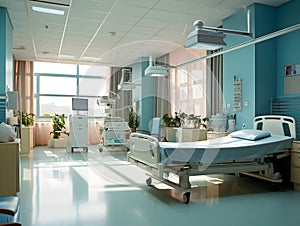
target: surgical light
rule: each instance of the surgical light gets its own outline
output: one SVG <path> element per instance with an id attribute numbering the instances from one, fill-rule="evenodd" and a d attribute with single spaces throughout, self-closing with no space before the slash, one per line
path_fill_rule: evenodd
<path id="1" fill-rule="evenodd" d="M 210 50 L 214 50 L 219 49 L 225 46 L 226 46 L 226 44 L 223 39 L 226 37 L 225 33 L 237 35 L 242 35 L 250 37 L 252 37 L 252 33 L 250 31 L 250 14 L 248 10 L 247 15 L 247 22 L 248 30 L 246 31 L 233 30 L 220 28 L 210 27 L 204 26 L 203 22 L 200 20 L 195 21 L 194 24 L 195 30 L 190 33 L 187 38 L 185 42 L 185 47 L 188 48 L 194 48 Z"/>
<path id="2" fill-rule="evenodd" d="M 145 70 L 145 76 L 160 77 L 165 77 L 169 75 L 168 67 L 167 66 L 159 65 L 154 65 L 153 60 L 153 58 L 151 57 L 149 57 L 149 65 Z"/>

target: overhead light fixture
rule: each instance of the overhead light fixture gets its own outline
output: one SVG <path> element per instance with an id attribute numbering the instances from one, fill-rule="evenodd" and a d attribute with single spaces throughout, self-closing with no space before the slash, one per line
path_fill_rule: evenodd
<path id="1" fill-rule="evenodd" d="M 226 44 L 223 39 L 226 37 L 225 33 L 238 35 L 242 35 L 250 37 L 252 37 L 252 33 L 250 31 L 250 12 L 248 9 L 247 15 L 247 19 L 248 31 L 242 31 L 226 29 L 212 27 L 208 27 L 204 26 L 203 22 L 200 20 L 195 21 L 194 24 L 195 30 L 190 33 L 187 38 L 185 42 L 185 47 L 188 48 L 194 48 L 210 50 L 215 50 L 223 47 L 227 45 Z"/>
<path id="2" fill-rule="evenodd" d="M 64 15 L 65 11 L 64 10 L 60 10 L 48 8 L 35 6 L 32 6 L 32 10 L 36 12 L 44 13 L 48 14 L 59 15 Z"/>
<path id="3" fill-rule="evenodd" d="M 153 58 L 151 57 L 149 57 L 149 65 L 145 70 L 145 76 L 160 77 L 165 77 L 169 75 L 168 67 L 167 66 L 159 65 L 154 65 L 153 60 Z"/>
<path id="4" fill-rule="evenodd" d="M 194 22 L 194 24 L 195 30 L 190 33 L 187 38 L 185 42 L 185 47 L 188 48 L 194 48 L 212 50 L 218 49 L 224 46 L 226 46 L 226 44 L 223 39 L 225 38 L 225 34 L 221 32 L 212 31 L 204 29 L 203 26 L 203 22 L 199 20 L 198 20 Z"/>
<path id="5" fill-rule="evenodd" d="M 142 84 L 139 84 L 132 82 L 132 73 L 130 68 L 122 68 L 121 73 L 122 71 L 122 74 L 120 84 L 118 84 L 118 90 L 124 90 L 129 91 L 134 89 L 138 86 L 142 86 Z"/>

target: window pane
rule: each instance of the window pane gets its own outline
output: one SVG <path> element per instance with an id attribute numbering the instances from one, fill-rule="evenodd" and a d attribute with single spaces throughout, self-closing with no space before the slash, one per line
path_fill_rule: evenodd
<path id="1" fill-rule="evenodd" d="M 66 115 L 78 113 L 72 111 L 72 98 L 70 97 L 46 97 L 42 96 L 44 97 L 40 97 L 40 115 L 48 114 L 53 115 L 56 113 L 59 114 L 64 114 Z M 105 107 L 101 107 L 96 103 L 97 98 L 88 98 L 88 105 L 89 109 L 88 112 L 79 112 L 79 113 L 85 114 L 89 116 L 104 116 L 105 112 Z"/>
<path id="2" fill-rule="evenodd" d="M 181 102 L 183 100 L 188 100 L 188 88 L 186 87 L 181 87 L 180 92 L 180 98 Z"/>
<path id="3" fill-rule="evenodd" d="M 86 65 L 79 65 L 79 75 L 96 76 L 106 77 L 109 73 L 109 67 L 105 66 Z"/>
<path id="4" fill-rule="evenodd" d="M 104 79 L 83 78 L 82 78 L 80 79 L 79 80 L 79 95 L 96 96 L 100 96 L 105 95 L 106 91 L 106 80 Z"/>
<path id="5" fill-rule="evenodd" d="M 97 98 L 88 98 L 88 104 L 89 108 L 88 115 L 91 116 L 99 117 L 100 116 L 105 116 L 105 107 L 103 106 L 99 106 L 97 103 Z"/>
<path id="6" fill-rule="evenodd" d="M 39 73 L 58 74 L 65 74 L 76 75 L 77 73 L 77 65 L 75 64 L 65 64 L 57 63 L 39 62 L 34 62 L 34 73 Z"/>
<path id="7" fill-rule="evenodd" d="M 58 77 L 52 77 L 44 76 L 40 76 L 40 94 L 48 94 L 67 95 L 76 95 L 76 78 Z"/>
<path id="8" fill-rule="evenodd" d="M 72 103 L 72 98 L 70 97 L 40 97 L 40 115 L 47 114 L 54 115 L 55 113 L 60 114 L 65 114 L 67 115 L 72 113 L 72 107 L 71 109 Z"/>
<path id="9" fill-rule="evenodd" d="M 179 85 L 180 84 L 182 84 L 187 83 L 188 79 L 187 75 L 187 71 L 183 69 L 179 69 L 178 72 Z"/>
<path id="10" fill-rule="evenodd" d="M 192 92 L 193 90 L 193 99 L 202 98 L 203 96 L 203 91 L 202 84 L 198 84 L 200 85 L 193 85 Z"/>

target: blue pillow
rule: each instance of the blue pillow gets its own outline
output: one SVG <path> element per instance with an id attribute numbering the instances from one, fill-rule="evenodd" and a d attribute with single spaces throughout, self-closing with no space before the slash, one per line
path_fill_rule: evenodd
<path id="1" fill-rule="evenodd" d="M 234 138 L 238 138 L 243 139 L 255 141 L 256 140 L 265 138 L 271 136 L 271 133 L 266 131 L 250 129 L 246 129 L 242 130 L 236 131 L 228 135 Z"/>

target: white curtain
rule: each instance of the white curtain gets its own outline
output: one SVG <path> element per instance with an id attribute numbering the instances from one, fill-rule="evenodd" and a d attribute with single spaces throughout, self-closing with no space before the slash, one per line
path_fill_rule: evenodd
<path id="1" fill-rule="evenodd" d="M 158 77 L 156 78 L 155 79 L 155 107 L 154 111 L 155 117 L 160 117 L 162 118 L 164 114 L 166 114 L 170 112 L 170 103 L 169 101 L 170 97 L 169 82 L 169 77 L 162 78 Z M 156 64 L 159 65 L 163 65 L 168 66 L 169 64 L 169 54 L 156 58 Z"/>
<path id="2" fill-rule="evenodd" d="M 52 132 L 52 125 L 51 121 L 36 121 L 35 124 L 34 128 L 35 136 L 35 146 L 44 146 L 48 144 L 48 140 L 52 139 L 52 135 L 50 135 L 51 130 Z M 94 145 L 99 144 L 100 144 L 101 137 L 100 130 L 100 122 L 95 119 L 89 119 L 88 130 L 88 144 Z M 66 121 L 66 123 L 65 127 L 66 127 L 65 131 L 69 131 L 68 125 L 68 121 Z M 65 134 L 61 134 L 60 138 L 65 138 L 68 136 Z"/>
<path id="3" fill-rule="evenodd" d="M 18 109 L 22 111 L 26 111 L 29 113 L 34 113 L 34 87 L 33 66 L 33 62 L 29 61 L 15 61 L 14 80 L 14 91 L 18 91 L 19 99 L 19 105 Z"/>
<path id="4" fill-rule="evenodd" d="M 196 62 L 187 64 L 183 66 L 171 69 L 170 78 L 170 93 L 171 113 L 182 111 L 188 114 L 193 114 L 203 116 L 201 117 L 206 117 L 206 61 L 197 61 Z M 190 61 L 198 58 L 202 56 L 206 55 L 206 51 L 202 50 L 187 49 L 183 48 L 180 48 L 175 51 L 171 52 L 169 56 L 170 64 L 176 66 Z"/>

